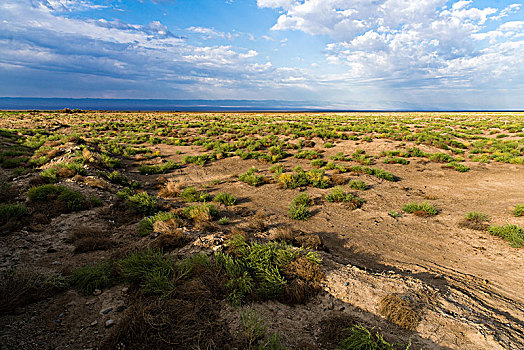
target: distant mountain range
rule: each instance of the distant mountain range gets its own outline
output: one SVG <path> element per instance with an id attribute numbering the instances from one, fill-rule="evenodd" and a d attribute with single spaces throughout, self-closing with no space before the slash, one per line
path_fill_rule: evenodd
<path id="1" fill-rule="evenodd" d="M 59 110 L 64 108 L 90 110 L 140 111 L 258 111 L 287 111 L 294 110 L 301 111 L 324 110 L 334 109 L 321 104 L 302 101 L 260 100 L 178 100 L 156 99 L 101 99 L 81 98 L 77 99 L 69 98 L 22 98 L 0 97 L 0 110 Z"/>
<path id="2" fill-rule="evenodd" d="M 158 99 L 110 99 L 88 98 L 37 98 L 15 97 L 0 97 L 0 110 L 58 110 L 66 108 L 88 110 L 129 111 L 302 111 L 306 112 L 319 111 L 360 111 L 364 112 L 411 111 L 475 111 L 480 112 L 484 111 L 472 108 L 456 109 L 451 108 L 447 109 L 429 106 L 422 107 L 410 103 L 399 101 L 390 105 L 403 106 L 405 108 L 372 108 L 368 109 L 348 108 L 348 104 L 341 104 L 311 101 L 263 100 L 180 100 Z"/>

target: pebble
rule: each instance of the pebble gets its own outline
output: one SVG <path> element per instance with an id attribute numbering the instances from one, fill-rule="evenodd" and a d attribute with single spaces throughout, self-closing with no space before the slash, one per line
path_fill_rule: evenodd
<path id="1" fill-rule="evenodd" d="M 105 323 L 105 327 L 108 328 L 114 325 L 115 321 L 111 319 L 109 321 L 108 319 Z"/>
<path id="2" fill-rule="evenodd" d="M 123 305 L 119 305 L 121 306 L 118 306 L 116 310 L 117 312 L 121 312 L 125 310 L 127 307 L 128 306 Z"/>
<path id="3" fill-rule="evenodd" d="M 123 289 L 122 287 L 122 291 L 121 289 L 122 293 L 126 293 L 130 290 L 129 289 L 128 287 L 124 287 Z"/>
<path id="4" fill-rule="evenodd" d="M 101 294 L 102 292 L 101 290 L 97 289 L 95 289 L 93 293 L 94 296 L 97 296 Z"/>
<path id="5" fill-rule="evenodd" d="M 98 321 L 96 320 L 94 321 L 90 324 L 91 328 L 92 326 L 96 326 L 98 323 Z"/>
<path id="6" fill-rule="evenodd" d="M 344 285 L 345 286 L 349 286 L 349 282 L 345 282 Z"/>
<path id="7" fill-rule="evenodd" d="M 108 308 L 102 311 L 102 314 L 105 314 L 103 315 L 107 314 L 113 310 L 113 307 L 109 307 L 111 308 Z"/>
<path id="8" fill-rule="evenodd" d="M 64 316 L 64 313 L 61 313 L 61 315 L 60 313 L 58 317 L 61 318 Z"/>

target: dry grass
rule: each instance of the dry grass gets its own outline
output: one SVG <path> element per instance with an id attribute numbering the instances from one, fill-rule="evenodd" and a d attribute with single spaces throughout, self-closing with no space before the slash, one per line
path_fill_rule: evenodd
<path id="1" fill-rule="evenodd" d="M 306 234 L 295 237 L 295 239 L 296 243 L 302 247 L 308 249 L 312 249 L 317 250 L 323 247 L 322 241 L 321 241 L 320 237 L 316 234 Z"/>
<path id="2" fill-rule="evenodd" d="M 325 276 L 318 265 L 305 258 L 301 257 L 293 261 L 284 267 L 283 273 L 288 281 L 285 287 L 285 291 L 283 299 L 284 302 L 294 304 L 298 304 L 307 302 L 311 296 L 315 295 L 320 289 L 320 283 Z"/>
<path id="3" fill-rule="evenodd" d="M 295 234 L 290 227 L 278 227 L 270 233 L 269 238 L 269 239 L 273 241 L 277 241 L 289 243 L 293 243 L 295 238 Z"/>
<path id="4" fill-rule="evenodd" d="M 379 306 L 379 311 L 386 319 L 402 328 L 410 330 L 416 329 L 419 318 L 419 314 L 407 297 L 402 297 L 395 294 L 390 294 L 381 299 Z"/>
<path id="5" fill-rule="evenodd" d="M 267 218 L 266 214 L 262 211 L 257 211 L 250 219 L 246 227 L 246 229 L 251 231 L 260 232 L 264 231 L 266 228 L 266 222 Z"/>
<path id="6" fill-rule="evenodd" d="M 123 319 L 117 324 L 112 333 L 103 344 L 102 349 L 229 349 L 234 346 L 227 326 L 219 318 L 219 304 L 214 301 L 211 291 L 200 280 L 191 280 L 180 286 L 175 299 L 139 300 L 127 310 Z"/>
<path id="7" fill-rule="evenodd" d="M 150 248 L 155 250 L 160 249 L 164 251 L 168 251 L 185 246 L 188 243 L 189 239 L 188 235 L 181 229 L 176 229 L 167 233 L 162 233 L 149 244 Z"/>
<path id="8" fill-rule="evenodd" d="M 106 250 L 111 248 L 114 246 L 114 242 L 108 237 L 108 232 L 100 229 L 95 228 L 83 227 L 78 227 L 72 234 L 68 240 L 73 243 L 74 247 L 74 253 L 76 254 L 100 250 Z"/>
<path id="9" fill-rule="evenodd" d="M 158 196 L 162 198 L 173 198 L 178 197 L 185 186 L 183 182 L 176 182 L 172 180 L 169 180 L 161 190 L 159 191 Z"/>

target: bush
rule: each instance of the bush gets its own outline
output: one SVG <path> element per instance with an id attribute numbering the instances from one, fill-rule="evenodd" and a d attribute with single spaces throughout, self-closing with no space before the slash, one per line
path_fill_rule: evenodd
<path id="1" fill-rule="evenodd" d="M 156 198 L 150 195 L 147 192 L 144 191 L 128 196 L 127 199 L 129 206 L 134 210 L 144 215 L 150 215 L 155 213 L 157 203 Z"/>
<path id="2" fill-rule="evenodd" d="M 389 164 L 400 164 L 405 165 L 409 164 L 409 161 L 407 159 L 398 157 L 389 157 L 385 159 L 384 158 L 384 163 Z"/>
<path id="3" fill-rule="evenodd" d="M 50 197 L 57 197 L 61 190 L 62 186 L 58 186 L 50 184 L 30 188 L 27 194 L 28 198 L 32 201 L 44 201 L 50 199 Z"/>
<path id="4" fill-rule="evenodd" d="M 349 183 L 349 187 L 353 189 L 360 190 L 365 190 L 369 187 L 367 185 L 364 181 L 360 180 L 351 180 Z"/>
<path id="5" fill-rule="evenodd" d="M 215 263 L 219 270 L 226 274 L 228 281 L 226 285 L 228 292 L 228 300 L 234 305 L 240 305 L 243 300 L 249 296 L 254 296 L 264 299 L 280 298 L 295 303 L 304 301 L 317 290 L 323 275 L 318 267 L 320 260 L 317 254 L 300 249 L 294 249 L 288 245 L 274 242 L 266 243 L 247 242 L 243 235 L 235 235 L 227 243 L 230 253 L 215 253 Z M 301 290 L 295 289 L 297 283 L 301 286 Z M 299 273 L 301 267 L 303 271 Z"/>
<path id="6" fill-rule="evenodd" d="M 356 209 L 362 206 L 364 200 L 350 193 L 347 193 L 339 187 L 334 187 L 330 193 L 326 195 L 326 200 L 330 202 L 341 202 L 346 203 L 350 205 L 351 209 Z"/>
<path id="7" fill-rule="evenodd" d="M 438 214 L 440 212 L 434 206 L 425 201 L 424 203 L 418 204 L 413 202 L 409 204 L 403 206 L 402 210 L 408 213 L 412 213 L 419 216 L 433 216 Z"/>
<path id="8" fill-rule="evenodd" d="M 524 216 L 524 203 L 520 203 L 522 204 L 517 204 L 513 210 L 513 214 L 514 216 L 519 217 Z"/>
<path id="9" fill-rule="evenodd" d="M 451 168 L 459 172 L 466 172 L 470 170 L 471 169 L 467 166 L 463 164 L 458 163 L 454 161 L 445 165 L 446 167 Z"/>
<path id="10" fill-rule="evenodd" d="M 516 248 L 524 246 L 524 229 L 516 225 L 511 224 L 507 224 L 504 226 L 497 226 L 493 225 L 488 228 L 488 232 L 493 235 L 498 236 L 503 238 L 510 243 L 511 246 Z"/>
<path id="11" fill-rule="evenodd" d="M 180 165 L 175 162 L 170 160 L 165 163 L 156 165 L 141 165 L 138 169 L 141 174 L 164 174 L 171 170 L 180 168 Z"/>
<path id="12" fill-rule="evenodd" d="M 16 204 L 0 204 L 0 225 L 5 224 L 13 220 L 21 220 L 24 216 L 28 215 L 28 209 L 24 205 Z"/>
<path id="13" fill-rule="evenodd" d="M 59 186 L 51 184 L 33 187 L 28 191 L 27 195 L 31 201 L 38 201 L 40 202 L 54 200 L 64 203 L 68 210 L 73 211 L 85 210 L 92 206 L 92 204 L 96 204 L 96 199 L 94 198 L 87 199 L 85 195 L 77 191 L 72 190 L 64 186 Z"/>
<path id="14" fill-rule="evenodd" d="M 308 206 L 302 204 L 298 204 L 292 203 L 289 208 L 288 211 L 290 217 L 295 220 L 300 220 L 304 221 L 310 218 L 311 217 L 311 213 L 308 208 Z"/>
<path id="15" fill-rule="evenodd" d="M 312 199 L 311 199 L 307 193 L 302 193 L 295 197 L 293 201 L 292 202 L 293 204 L 300 205 L 311 206 L 313 203 Z"/>
<path id="16" fill-rule="evenodd" d="M 239 180 L 244 182 L 252 186 L 258 186 L 264 183 L 264 176 L 262 175 L 257 175 L 256 172 L 258 172 L 258 169 L 253 167 L 254 168 L 251 168 L 245 173 L 239 176 Z"/>
<path id="17" fill-rule="evenodd" d="M 227 206 L 230 206 L 235 205 L 237 200 L 235 196 L 230 193 L 218 193 L 214 196 L 213 201 L 216 202 L 221 203 Z"/>
<path id="18" fill-rule="evenodd" d="M 214 219 L 218 215 L 218 211 L 214 205 L 210 204 L 204 204 L 198 205 L 194 205 L 184 208 L 184 215 L 188 218 L 192 219 L 196 221 L 210 221 Z"/>
<path id="19" fill-rule="evenodd" d="M 210 194 L 203 191 L 198 191 L 193 187 L 187 187 L 180 193 L 180 197 L 189 202 L 205 202 L 211 200 L 212 196 Z"/>
<path id="20" fill-rule="evenodd" d="M 138 231 L 140 236 L 144 236 L 149 234 L 153 232 L 155 222 L 162 221 L 167 221 L 178 217 L 172 212 L 167 212 L 163 211 L 165 212 L 160 212 L 152 216 L 146 217 L 141 220 L 138 225 Z"/>

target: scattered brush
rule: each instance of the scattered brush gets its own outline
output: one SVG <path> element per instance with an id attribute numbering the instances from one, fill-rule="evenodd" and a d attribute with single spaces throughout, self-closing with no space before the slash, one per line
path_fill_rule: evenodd
<path id="1" fill-rule="evenodd" d="M 185 201 L 190 202 L 205 202 L 209 201 L 213 198 L 212 197 L 209 193 L 202 191 L 198 191 L 193 187 L 189 186 L 191 187 L 187 187 L 180 193 L 180 197 L 184 199 Z"/>
<path id="2" fill-rule="evenodd" d="M 208 204 L 204 203 L 199 205 L 192 205 L 188 207 L 184 208 L 183 213 L 187 218 L 192 219 L 196 222 L 208 221 L 212 221 L 218 215 L 218 211 L 213 204 Z"/>
<path id="3" fill-rule="evenodd" d="M 289 216 L 295 220 L 300 220 L 305 221 L 311 217 L 311 213 L 308 208 L 312 205 L 312 200 L 306 192 L 297 196 L 292 202 L 288 209 Z"/>
<path id="4" fill-rule="evenodd" d="M 115 264 L 111 261 L 103 261 L 105 262 L 96 263 L 92 265 L 87 265 L 81 268 L 77 269 L 71 274 L 70 279 L 71 285 L 75 287 L 77 290 L 85 295 L 90 295 L 97 289 L 102 290 L 111 286 L 116 282 Z"/>
<path id="5" fill-rule="evenodd" d="M 152 216 L 146 217 L 141 220 L 138 225 L 138 232 L 140 236 L 144 236 L 148 235 L 154 231 L 154 227 L 155 223 L 168 221 L 174 219 L 178 219 L 178 217 L 175 213 L 162 211 Z"/>
<path id="6" fill-rule="evenodd" d="M 0 204 L 0 235 L 5 234 L 12 230 L 22 226 L 24 221 L 29 218 L 29 210 L 22 204 Z"/>
<path id="7" fill-rule="evenodd" d="M 89 252 L 99 250 L 106 250 L 111 248 L 114 246 L 114 242 L 107 236 L 107 232 L 102 231 L 102 230 L 85 227 L 78 227 L 73 233 L 71 237 L 71 241 L 73 242 L 75 254 Z"/>
<path id="8" fill-rule="evenodd" d="M 258 169 L 254 167 L 252 167 L 245 173 L 239 176 L 239 180 L 244 182 L 252 186 L 257 186 L 262 185 L 265 181 L 265 179 L 263 175 L 257 175 Z"/>
<path id="9" fill-rule="evenodd" d="M 349 187 L 353 189 L 360 190 L 365 190 L 369 187 L 368 186 L 364 181 L 360 180 L 351 180 L 349 183 Z"/>
<path id="10" fill-rule="evenodd" d="M 390 294 L 381 299 L 379 306 L 379 311 L 386 319 L 402 328 L 410 330 L 414 330 L 418 323 L 419 317 L 418 313 L 407 298 L 394 294 Z"/>
<path id="11" fill-rule="evenodd" d="M 181 182 L 168 181 L 165 185 L 165 187 L 160 190 L 158 194 L 159 197 L 164 198 L 174 198 L 179 196 L 182 191 L 185 185 Z"/>

